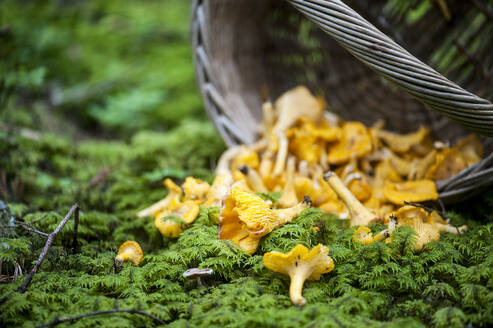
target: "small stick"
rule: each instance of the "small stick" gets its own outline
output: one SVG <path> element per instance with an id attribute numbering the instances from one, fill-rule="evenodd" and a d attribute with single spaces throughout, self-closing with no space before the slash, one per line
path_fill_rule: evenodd
<path id="1" fill-rule="evenodd" d="M 434 211 L 440 214 L 442 217 L 446 218 L 446 214 L 444 210 L 432 209 L 434 208 L 428 207 L 419 203 L 410 202 L 404 201 L 405 206 L 406 205 L 409 205 L 415 207 L 421 208 L 425 210 L 430 213 Z"/>
<path id="2" fill-rule="evenodd" d="M 103 167 L 97 174 L 97 175 L 90 180 L 88 184 L 89 187 L 92 187 L 101 183 L 105 181 L 112 171 L 112 167 Z"/>
<path id="3" fill-rule="evenodd" d="M 144 311 L 133 309 L 111 309 L 113 310 L 98 311 L 82 314 L 70 317 L 63 317 L 57 318 L 51 322 L 40 325 L 36 327 L 39 328 L 54 326 L 64 322 L 77 320 L 85 317 L 101 315 L 115 313 L 127 313 L 138 314 L 146 316 L 152 319 L 161 325 L 167 324 L 162 320 L 156 316 L 151 314 Z"/>
<path id="4" fill-rule="evenodd" d="M 44 237 L 49 237 L 49 234 L 45 232 L 38 230 L 33 227 L 29 225 L 24 222 L 23 222 L 16 220 L 15 223 L 16 224 L 21 227 L 28 231 L 34 232 L 35 233 Z"/>
<path id="5" fill-rule="evenodd" d="M 78 250 L 77 236 L 78 234 L 79 215 L 79 208 L 77 205 L 77 207 L 74 214 L 74 230 L 73 235 L 72 250 L 73 254 L 76 254 Z"/>
<path id="6" fill-rule="evenodd" d="M 50 233 L 43 249 L 39 257 L 30 273 L 18 290 L 19 293 L 24 293 L 27 289 L 35 273 L 36 273 L 47 254 L 47 253 L 53 242 L 55 238 L 62 228 L 63 228 L 74 212 L 78 208 L 78 204 L 74 204 L 63 220 L 60 223 L 52 233 Z"/>

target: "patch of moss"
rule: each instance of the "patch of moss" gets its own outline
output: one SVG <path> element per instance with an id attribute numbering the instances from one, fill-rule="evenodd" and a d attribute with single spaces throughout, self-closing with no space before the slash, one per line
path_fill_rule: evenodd
<path id="1" fill-rule="evenodd" d="M 30 326 L 64 316 L 118 307 L 142 309 L 159 317 L 173 327 L 192 326 L 202 327 L 217 326 L 241 327 L 253 325 L 286 327 L 305 326 L 382 327 L 386 326 L 423 327 L 429 325 L 458 327 L 466 323 L 476 326 L 486 326 L 493 321 L 491 310 L 493 279 L 493 224 L 480 225 L 469 222 L 471 229 L 461 236 L 444 233 L 440 242 L 430 243 L 420 254 L 413 254 L 410 242 L 414 233 L 406 228 L 397 229 L 390 244 L 377 242 L 367 246 L 351 241 L 353 229 L 337 218 L 314 209 L 305 210 L 300 217 L 271 233 L 263 239 L 256 254 L 248 256 L 233 242 L 217 239 L 218 226 L 213 223 L 218 208 L 201 208 L 199 219 L 176 240 L 162 239 L 147 218 L 89 212 L 80 214 L 80 254 L 71 254 L 69 242 L 71 237 L 70 227 L 65 228 L 57 239 L 40 271 L 25 294 L 15 292 L 22 280 L 0 286 L 2 321 L 5 326 Z M 328 246 L 335 265 L 334 271 L 321 277 L 321 281 L 307 281 L 303 292 L 309 304 L 301 308 L 293 306 L 288 298 L 289 278 L 267 270 L 263 265 L 262 253 L 275 250 L 286 251 L 299 242 L 311 248 L 320 242 Z M 18 248 L 17 257 L 3 249 L 0 255 L 4 261 L 33 261 L 44 241 L 19 229 L 19 238 L 3 242 Z M 138 240 L 144 248 L 145 256 L 139 268 L 125 264 L 121 271 L 117 272 L 112 262 L 119 244 L 126 239 Z M 150 318 L 127 314 L 117 314 L 81 319 L 75 326 L 88 327 L 98 324 L 105 326 L 155 326 Z M 23 219 L 39 229 L 50 230 L 61 217 L 52 211 L 27 214 Z M 194 281 L 183 278 L 182 273 L 191 267 L 212 268 L 215 274 L 205 279 L 206 287 L 201 287 Z"/>

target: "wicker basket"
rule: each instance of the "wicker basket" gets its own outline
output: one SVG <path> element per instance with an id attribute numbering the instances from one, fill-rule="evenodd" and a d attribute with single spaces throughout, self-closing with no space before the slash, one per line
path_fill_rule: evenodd
<path id="1" fill-rule="evenodd" d="M 437 182 L 441 201 L 448 203 L 459 201 L 493 184 L 493 105 L 490 101 L 493 97 L 493 1 L 463 0 L 447 0 L 443 9 L 427 0 L 377 0 L 371 1 L 305 0 L 194 0 L 192 12 L 192 36 L 197 77 L 207 112 L 227 144 L 250 143 L 256 140 L 261 116 L 261 102 L 267 98 L 275 98 L 288 89 L 300 84 L 307 85 L 312 91 L 324 95 L 333 112 L 348 120 L 357 120 L 370 125 L 381 119 L 385 120 L 387 129 L 404 132 L 416 129 L 421 125 L 430 126 L 435 139 L 452 143 L 473 131 L 480 135 L 485 146 L 485 159 L 448 180 Z M 442 75 L 410 54 L 404 47 L 444 74 Z M 467 91 L 443 76 L 445 75 L 473 93 Z M 371 23 L 362 18 L 356 11 L 368 19 Z M 391 40 L 397 40 L 403 47 Z"/>

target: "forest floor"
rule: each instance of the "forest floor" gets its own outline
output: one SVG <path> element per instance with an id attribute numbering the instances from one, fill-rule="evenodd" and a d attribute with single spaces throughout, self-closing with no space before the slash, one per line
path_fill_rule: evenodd
<path id="1" fill-rule="evenodd" d="M 306 210 L 300 217 L 264 237 L 254 256 L 247 255 L 234 243 L 217 239 L 217 207 L 201 208 L 199 218 L 175 240 L 162 237 L 150 218 L 137 218 L 135 213 L 167 195 L 161 181 L 168 176 L 178 182 L 190 175 L 212 182 L 213 168 L 225 145 L 205 115 L 194 79 L 188 32 L 190 2 L 178 0 L 121 1 L 117 0 L 67 1 L 25 1 L 5 0 L 0 5 L 0 201 L 0 327 L 34 327 L 66 317 L 98 311 L 132 309 L 141 313 L 116 312 L 87 317 L 59 324 L 68 327 L 154 327 L 163 322 L 172 327 L 395 327 L 484 327 L 493 325 L 493 194 L 491 190 L 462 204 L 447 208 L 447 215 L 457 225 L 467 224 L 469 228 L 462 236 L 443 233 L 440 241 L 428 244 L 421 253 L 413 253 L 413 232 L 404 228 L 397 229 L 391 244 L 376 242 L 367 246 L 352 242 L 353 230 L 344 221 L 315 209 Z M 328 246 L 336 268 L 318 281 L 307 282 L 303 292 L 308 304 L 303 307 L 293 306 L 288 296 L 289 278 L 265 269 L 261 254 L 272 250 L 287 251 L 299 243 L 312 247 L 320 243 Z M 27 225 L 45 233 L 51 233 L 76 202 L 80 208 L 76 248 L 73 243 L 74 219 L 70 219 L 56 238 L 46 257 L 24 294 L 17 291 L 36 261 L 46 241 L 46 236 L 27 230 Z M 139 267 L 125 265 L 120 271 L 114 267 L 114 258 L 119 245 L 127 240 L 136 240 L 141 244 L 145 256 Z M 201 286 L 182 277 L 182 272 L 192 267 L 213 268 L 214 274 Z M 382 224 L 372 224 L 372 231 L 383 230 Z"/>

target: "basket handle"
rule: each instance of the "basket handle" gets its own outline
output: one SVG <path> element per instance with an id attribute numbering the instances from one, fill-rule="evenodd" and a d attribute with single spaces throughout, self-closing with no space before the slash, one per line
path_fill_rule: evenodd
<path id="1" fill-rule="evenodd" d="M 465 90 L 419 60 L 363 18 L 351 8 L 339 0 L 286 0 L 293 6 L 333 38 L 342 46 L 358 59 L 382 76 L 391 81 L 428 107 L 441 113 L 461 125 L 481 135 L 493 137 L 493 104 Z"/>

